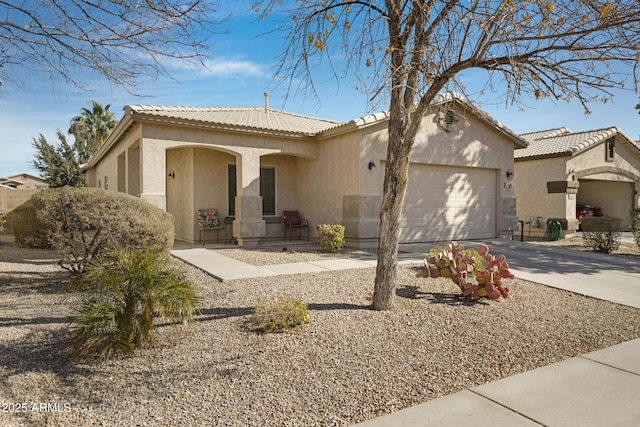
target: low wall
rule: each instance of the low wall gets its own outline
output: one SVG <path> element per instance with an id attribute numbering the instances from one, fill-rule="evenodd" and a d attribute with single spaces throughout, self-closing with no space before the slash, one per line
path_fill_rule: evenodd
<path id="1" fill-rule="evenodd" d="M 0 213 L 4 214 L 4 217 L 6 221 L 5 226 L 5 233 L 13 234 L 13 210 L 27 202 L 32 196 L 34 194 L 42 190 L 30 189 L 0 189 Z"/>

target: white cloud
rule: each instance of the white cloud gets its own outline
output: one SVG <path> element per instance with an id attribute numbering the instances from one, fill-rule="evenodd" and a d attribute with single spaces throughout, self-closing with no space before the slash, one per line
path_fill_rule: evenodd
<path id="1" fill-rule="evenodd" d="M 192 79 L 194 72 L 199 77 L 234 78 L 263 77 L 267 74 L 264 70 L 269 67 L 255 62 L 238 57 L 212 57 L 203 63 L 175 60 L 166 60 L 162 61 L 168 72 L 181 81 L 189 80 L 182 74 L 187 72 Z"/>
<path id="2" fill-rule="evenodd" d="M 214 59 L 210 60 L 205 63 L 207 70 L 205 73 L 219 77 L 227 78 L 228 77 L 252 77 L 265 75 L 263 69 L 259 64 L 247 60 L 239 59 L 227 59 L 223 58 L 218 60 Z"/>

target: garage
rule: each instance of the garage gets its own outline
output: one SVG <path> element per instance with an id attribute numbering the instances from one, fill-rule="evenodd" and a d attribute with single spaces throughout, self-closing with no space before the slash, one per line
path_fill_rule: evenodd
<path id="1" fill-rule="evenodd" d="M 404 202 L 402 217 L 400 224 L 400 242 L 416 242 L 490 238 L 496 237 L 496 170 L 489 169 L 441 166 L 414 163 L 410 165 L 408 186 Z"/>
<path id="2" fill-rule="evenodd" d="M 609 181 L 601 180 L 580 179 L 580 182 L 576 201 L 578 205 L 588 205 L 601 207 L 605 216 L 617 217 L 623 220 L 622 226 L 625 231 L 629 230 L 630 223 L 629 212 L 633 208 L 634 184 L 630 182 Z"/>

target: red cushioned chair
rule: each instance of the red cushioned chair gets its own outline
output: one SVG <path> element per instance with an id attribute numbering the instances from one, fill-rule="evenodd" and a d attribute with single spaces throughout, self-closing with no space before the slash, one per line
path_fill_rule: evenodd
<path id="1" fill-rule="evenodd" d="M 287 236 L 287 229 L 289 234 L 289 239 L 291 242 L 292 233 L 293 229 L 299 229 L 299 239 L 301 239 L 302 228 L 306 228 L 307 232 L 307 242 L 309 239 L 309 225 L 308 220 L 302 219 L 298 211 L 283 211 L 283 216 L 285 223 L 285 241 Z"/>

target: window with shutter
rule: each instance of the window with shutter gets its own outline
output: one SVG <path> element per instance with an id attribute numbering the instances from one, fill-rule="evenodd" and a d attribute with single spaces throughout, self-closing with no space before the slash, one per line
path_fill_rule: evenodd
<path id="1" fill-rule="evenodd" d="M 275 167 L 260 167 L 260 194 L 262 198 L 263 208 L 263 215 L 275 215 L 276 210 L 275 203 Z"/>
<path id="2" fill-rule="evenodd" d="M 262 197 L 263 209 L 262 215 L 275 215 L 276 210 L 275 193 L 275 167 L 260 167 L 260 196 Z M 236 165 L 231 163 L 228 167 L 228 208 L 229 216 L 235 216 L 235 198 L 237 194 L 236 179 Z"/>

